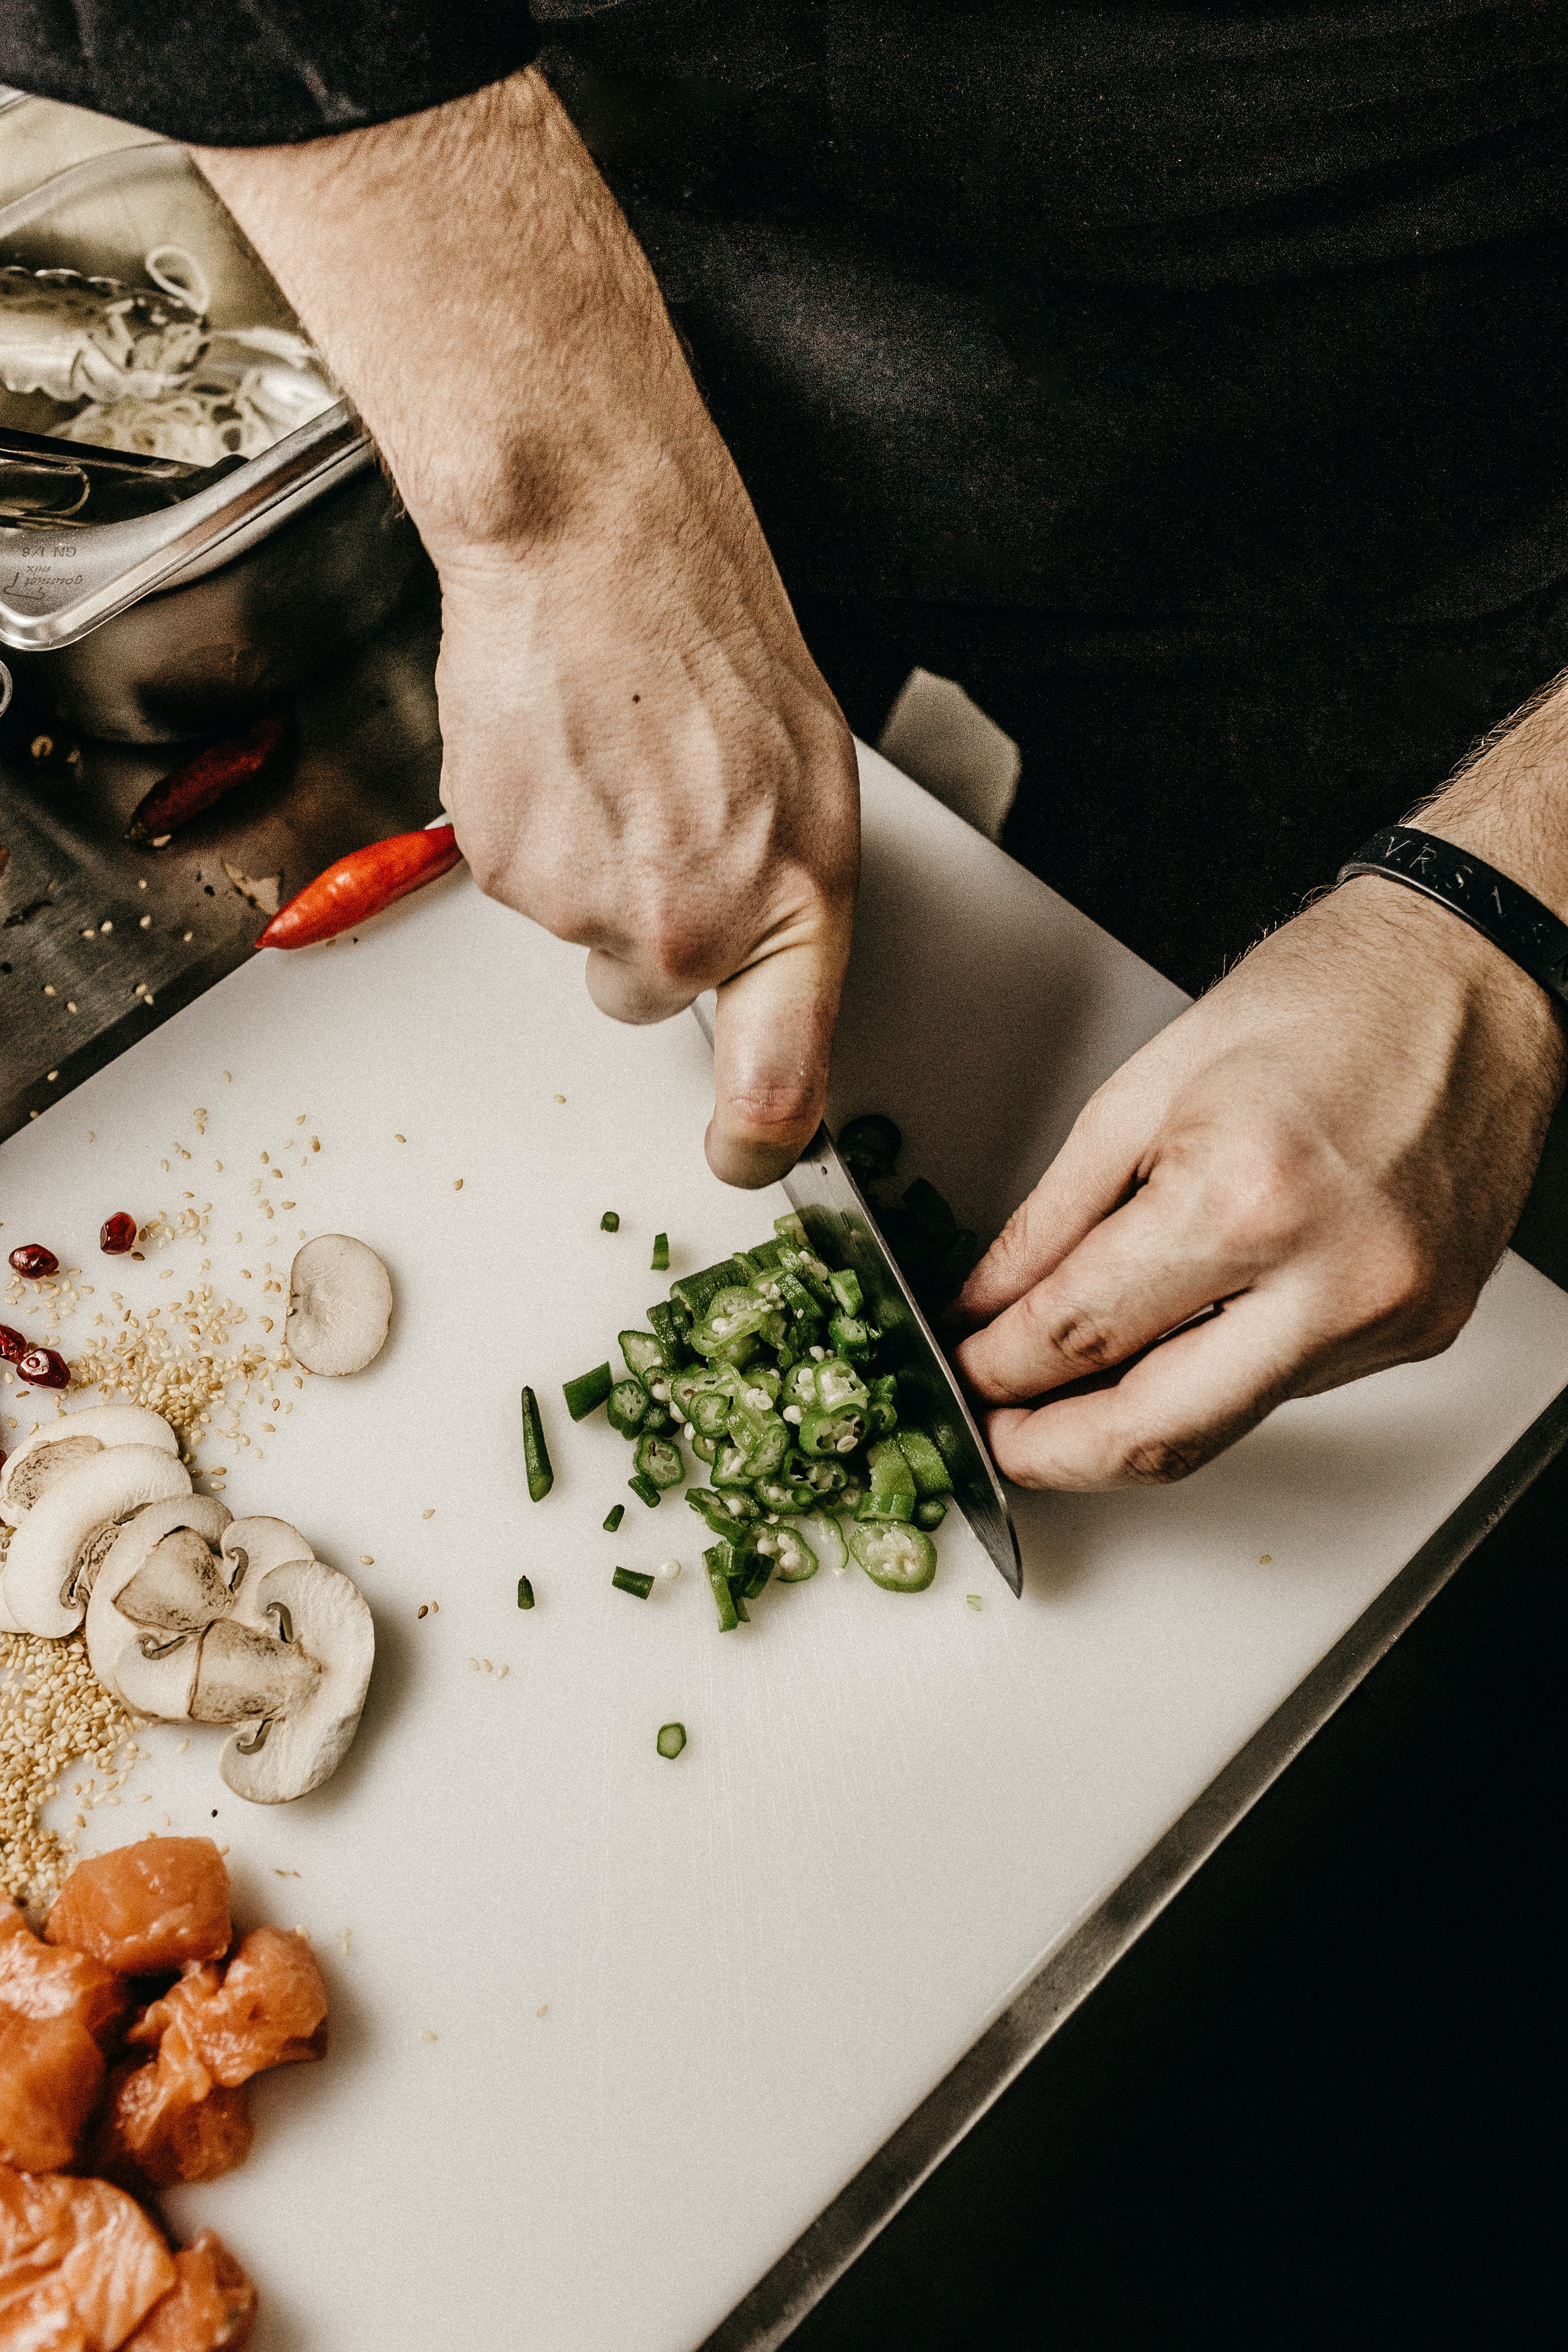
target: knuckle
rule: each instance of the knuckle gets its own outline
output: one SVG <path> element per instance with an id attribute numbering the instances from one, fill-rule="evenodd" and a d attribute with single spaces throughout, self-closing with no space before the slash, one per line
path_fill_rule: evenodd
<path id="1" fill-rule="evenodd" d="M 1267 1264 L 1295 1253 L 1313 1228 L 1317 1213 L 1316 1191 L 1303 1155 L 1285 1143 L 1249 1138 L 1227 1152 L 1223 1160 L 1209 1170 L 1202 1191 L 1203 1219 L 1232 1255 L 1247 1263 Z"/>
<path id="2" fill-rule="evenodd" d="M 764 1080 L 753 1080 L 728 1091 L 726 1100 L 731 1118 L 757 1137 L 788 1139 L 815 1125 L 817 1116 L 818 1087 L 815 1076 L 803 1072 L 786 1074 Z"/>
<path id="3" fill-rule="evenodd" d="M 1052 1311 L 1031 1297 L 1023 1303 L 1025 1314 L 1061 1365 L 1076 1377 L 1104 1370 L 1119 1360 L 1122 1349 L 1115 1333 L 1089 1309 L 1076 1307 Z"/>
<path id="4" fill-rule="evenodd" d="M 1142 1486 L 1163 1486 L 1176 1483 L 1204 1465 L 1209 1454 L 1197 1438 L 1179 1439 L 1156 1433 L 1142 1433 L 1122 1438 L 1116 1450 L 1115 1462 L 1121 1483 Z"/>

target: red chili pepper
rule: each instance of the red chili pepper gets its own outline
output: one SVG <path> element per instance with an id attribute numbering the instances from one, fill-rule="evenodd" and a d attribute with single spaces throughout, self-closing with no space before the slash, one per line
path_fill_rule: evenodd
<path id="1" fill-rule="evenodd" d="M 137 806 L 124 837 L 135 845 L 160 845 L 172 834 L 204 813 L 236 787 L 258 776 L 289 740 L 292 731 L 292 712 L 286 709 L 263 713 L 244 735 L 212 744 L 154 786 Z"/>
<path id="2" fill-rule="evenodd" d="M 68 1386 L 70 1378 L 69 1368 L 62 1356 L 54 1349 L 34 1348 L 23 1355 L 16 1367 L 18 1377 L 33 1385 L 59 1389 Z"/>
<path id="3" fill-rule="evenodd" d="M 100 1244 L 101 1253 L 109 1255 L 123 1255 L 132 1250 L 137 1237 L 138 1228 L 136 1221 L 128 1212 L 119 1212 L 106 1220 L 100 1229 Z"/>
<path id="4" fill-rule="evenodd" d="M 462 861 L 452 824 L 392 836 L 352 854 L 314 879 L 275 916 L 257 940 L 258 947 L 299 948 L 320 942 L 367 919 L 406 895 L 451 870 Z"/>

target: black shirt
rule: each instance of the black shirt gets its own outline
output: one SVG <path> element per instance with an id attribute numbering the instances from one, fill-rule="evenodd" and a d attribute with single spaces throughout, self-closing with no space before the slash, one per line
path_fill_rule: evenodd
<path id="1" fill-rule="evenodd" d="M 240 144 L 298 139 L 437 104 L 541 55 L 641 236 L 791 585 L 806 592 L 1023 607 L 1061 615 L 1428 621 L 1498 609 L 1568 571 L 1568 12 L 1554 0 L 534 0 L 533 10 L 465 0 L 5 0 L 0 78 L 193 140 Z"/>

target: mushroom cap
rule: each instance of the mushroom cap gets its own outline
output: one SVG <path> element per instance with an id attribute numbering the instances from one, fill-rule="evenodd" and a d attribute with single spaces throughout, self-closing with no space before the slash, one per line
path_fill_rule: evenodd
<path id="1" fill-rule="evenodd" d="M 18 1526 L 35 1503 L 74 1465 L 99 1451 L 126 1444 L 152 1445 L 177 1456 L 180 1442 L 166 1420 L 147 1407 L 109 1402 L 64 1415 L 31 1433 L 12 1451 L 0 1472 L 0 1520 Z"/>
<path id="2" fill-rule="evenodd" d="M 326 1234 L 310 1239 L 296 1255 L 290 1269 L 290 1302 L 285 1328 L 285 1342 L 294 1360 L 307 1370 L 321 1375 L 341 1376 L 359 1370 L 374 1360 L 385 1341 L 393 1303 L 392 1284 L 385 1265 L 369 1245 L 347 1234 Z"/>
<path id="3" fill-rule="evenodd" d="M 62 1600 L 62 1591 L 88 1539 L 110 1523 L 124 1520 L 148 1504 L 191 1495 L 190 1476 L 177 1457 L 156 1446 L 127 1444 L 107 1448 L 78 1465 L 35 1504 L 12 1537 L 4 1569 L 3 1591 L 5 1607 L 21 1630 L 52 1638 L 65 1638 L 83 1621 L 84 1603 Z"/>
<path id="4" fill-rule="evenodd" d="M 189 1528 L 211 1547 L 216 1547 L 231 1519 L 226 1507 L 213 1496 L 189 1494 L 147 1505 L 122 1528 L 101 1566 L 87 1607 L 87 1639 L 89 1661 L 99 1679 L 134 1713 L 176 1718 L 188 1714 L 200 1641 L 192 1637 L 160 1658 L 147 1659 L 141 1652 L 142 1629 L 115 1605 L 122 1592 L 147 1562 L 155 1546 L 170 1534 Z"/>
<path id="5" fill-rule="evenodd" d="M 267 1573 L 279 1565 L 311 1561 L 313 1555 L 310 1542 L 290 1524 L 275 1517 L 257 1517 L 232 1521 L 224 1533 L 221 1549 L 235 1598 L 235 1613 L 246 1622 L 259 1622 L 249 1617 L 247 1601 Z"/>
<path id="6" fill-rule="evenodd" d="M 254 1802 L 283 1802 L 305 1794 L 324 1781 L 341 1762 L 358 1727 L 374 1660 L 374 1638 L 370 1611 L 357 1586 L 341 1572 L 314 1560 L 278 1566 L 244 1595 L 236 1614 L 270 1630 L 286 1622 L 295 1643 L 322 1669 L 304 1705 L 270 1721 L 258 1745 L 255 1730 L 237 1734 L 225 1749 L 219 1766 L 224 1781 L 237 1795 Z"/>

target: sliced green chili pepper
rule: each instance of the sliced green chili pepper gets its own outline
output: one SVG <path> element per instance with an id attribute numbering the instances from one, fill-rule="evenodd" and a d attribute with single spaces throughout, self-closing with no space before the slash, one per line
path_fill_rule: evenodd
<path id="1" fill-rule="evenodd" d="M 657 1753 L 663 1759 L 672 1760 L 679 1756 L 687 1743 L 687 1735 L 684 1726 L 678 1721 L 660 1726 L 656 1741 Z"/>
<path id="2" fill-rule="evenodd" d="M 759 1597 L 772 1577 L 774 1562 L 770 1556 L 757 1551 L 748 1555 L 746 1570 L 738 1579 L 732 1580 L 732 1591 L 738 1582 L 737 1607 Z"/>
<path id="3" fill-rule="evenodd" d="M 781 1394 L 784 1403 L 805 1407 L 815 1405 L 816 1399 L 815 1377 L 817 1364 L 807 1357 L 789 1367 L 784 1375 Z"/>
<path id="4" fill-rule="evenodd" d="M 828 1327 L 827 1338 L 835 1355 L 853 1364 L 863 1364 L 869 1361 L 881 1332 L 858 1316 L 840 1315 L 834 1318 Z"/>
<path id="5" fill-rule="evenodd" d="M 743 1286 L 749 1278 L 748 1270 L 741 1261 L 731 1256 L 697 1273 L 680 1277 L 671 1286 L 672 1296 L 686 1310 L 694 1324 L 706 1315 L 710 1302 L 721 1290 Z"/>
<path id="6" fill-rule="evenodd" d="M 684 1462 L 678 1446 L 656 1435 L 644 1434 L 637 1442 L 634 1457 L 636 1470 L 662 1491 L 681 1484 L 686 1474 Z"/>
<path id="7" fill-rule="evenodd" d="M 896 1441 L 911 1470 L 917 1495 L 922 1498 L 952 1493 L 952 1480 L 947 1465 L 934 1443 L 925 1432 L 906 1426 L 899 1431 Z"/>
<path id="8" fill-rule="evenodd" d="M 721 1631 L 734 1630 L 740 1621 L 730 1580 L 729 1565 L 731 1555 L 731 1546 L 721 1542 L 704 1552 L 704 1560 L 717 1605 Z"/>
<path id="9" fill-rule="evenodd" d="M 553 1475 L 534 1391 L 529 1386 L 521 1390 L 521 1412 L 525 1465 L 529 1494 L 534 1502 L 542 1501 L 552 1490 Z"/>
<path id="10" fill-rule="evenodd" d="M 815 1366 L 814 1378 L 816 1399 L 819 1405 L 829 1408 L 841 1405 L 862 1408 L 870 1393 L 856 1368 L 840 1358 L 830 1357 Z"/>
<path id="11" fill-rule="evenodd" d="M 830 1272 L 828 1285 L 843 1313 L 850 1318 L 858 1318 L 863 1305 L 863 1293 L 858 1277 L 851 1268 Z"/>
<path id="12" fill-rule="evenodd" d="M 803 1533 L 803 1522 L 796 1520 L 776 1528 L 777 1549 L 773 1556 L 779 1580 L 785 1583 L 806 1581 L 816 1573 L 819 1563 L 816 1551 Z"/>
<path id="13" fill-rule="evenodd" d="M 651 1594 L 655 1580 L 652 1575 L 640 1573 L 617 1566 L 615 1570 L 611 1580 L 614 1588 L 645 1600 Z"/>
<path id="14" fill-rule="evenodd" d="M 673 1369 L 689 1364 L 692 1360 L 692 1351 L 688 1341 L 692 1318 L 678 1300 L 659 1301 L 647 1310 L 647 1321 L 664 1348 L 666 1364 Z"/>
<path id="15" fill-rule="evenodd" d="M 721 1440 L 696 1432 L 689 1434 L 689 1440 L 695 1456 L 709 1465 L 714 1465 Z"/>
<path id="16" fill-rule="evenodd" d="M 806 1454 L 845 1454 L 854 1451 L 865 1434 L 866 1420 L 862 1412 L 835 1407 L 814 1407 L 804 1412 L 799 1429 L 799 1447 Z"/>
<path id="17" fill-rule="evenodd" d="M 936 1553 L 929 1536 L 910 1524 L 892 1519 L 858 1519 L 848 1530 L 849 1549 L 872 1580 L 888 1591 L 915 1592 L 927 1589 L 935 1575 Z"/>
<path id="18" fill-rule="evenodd" d="M 607 1210 L 602 1214 L 599 1230 L 613 1234 L 619 1230 L 620 1220 L 617 1213 L 612 1210 Z"/>
<path id="19" fill-rule="evenodd" d="M 869 1482 L 859 1513 L 863 1518 L 889 1519 L 907 1522 L 913 1518 L 917 1496 L 914 1477 L 908 1461 L 895 1438 L 885 1438 L 871 1445 L 868 1454 Z"/>
<path id="20" fill-rule="evenodd" d="M 629 1329 L 619 1333 L 618 1341 L 629 1371 L 633 1376 L 645 1379 L 650 1372 L 667 1368 L 667 1360 L 662 1341 L 650 1332 Z"/>
<path id="21" fill-rule="evenodd" d="M 791 1537 L 804 1537 L 816 1562 L 836 1571 L 844 1570 L 847 1562 L 847 1553 L 844 1536 L 837 1521 L 819 1510 L 791 1523 Z M 781 1580 L 805 1580 L 800 1575 L 789 1576 L 781 1565 Z"/>
<path id="22" fill-rule="evenodd" d="M 639 1472 L 627 1481 L 629 1488 L 649 1507 L 657 1507 L 661 1499 L 661 1491 L 645 1473 Z"/>
<path id="23" fill-rule="evenodd" d="M 517 1589 L 517 1606 L 523 1610 L 531 1610 L 536 1604 L 532 1587 L 530 1579 L 526 1575 L 520 1578 Z"/>
<path id="24" fill-rule="evenodd" d="M 717 1488 L 749 1488 L 752 1482 L 745 1451 L 728 1441 L 720 1443 L 712 1467 L 713 1485 Z"/>
<path id="25" fill-rule="evenodd" d="M 915 1526 L 931 1533 L 939 1528 L 947 1515 L 948 1505 L 942 1496 L 930 1496 L 917 1501 L 914 1517 Z"/>
<path id="26" fill-rule="evenodd" d="M 607 1360 L 592 1370 L 563 1384 L 563 1394 L 571 1418 L 574 1421 L 582 1420 L 610 1396 L 615 1378 Z"/>
<path id="27" fill-rule="evenodd" d="M 615 1383 L 608 1396 L 607 1415 L 611 1426 L 625 1437 L 631 1438 L 637 1434 L 647 1417 L 651 1401 L 641 1381 L 635 1378 L 628 1378 Z"/>
<path id="28" fill-rule="evenodd" d="M 744 1532 L 745 1523 L 759 1517 L 759 1507 L 753 1496 L 744 1493 L 725 1496 L 706 1487 L 688 1490 L 686 1503 L 701 1516 L 713 1532 L 728 1540 L 738 1540 Z"/>
<path id="29" fill-rule="evenodd" d="M 890 1433 L 898 1424 L 897 1379 L 895 1375 L 888 1374 L 871 1381 L 865 1407 L 868 1427 L 874 1434 L 884 1435 Z"/>
<path id="30" fill-rule="evenodd" d="M 616 1503 L 610 1511 L 603 1523 L 605 1530 L 612 1533 L 617 1531 L 625 1516 L 625 1506 Z"/>
<path id="31" fill-rule="evenodd" d="M 651 1262 L 651 1271 L 667 1271 L 669 1265 L 669 1248 L 668 1234 L 661 1232 L 655 1235 Z"/>

